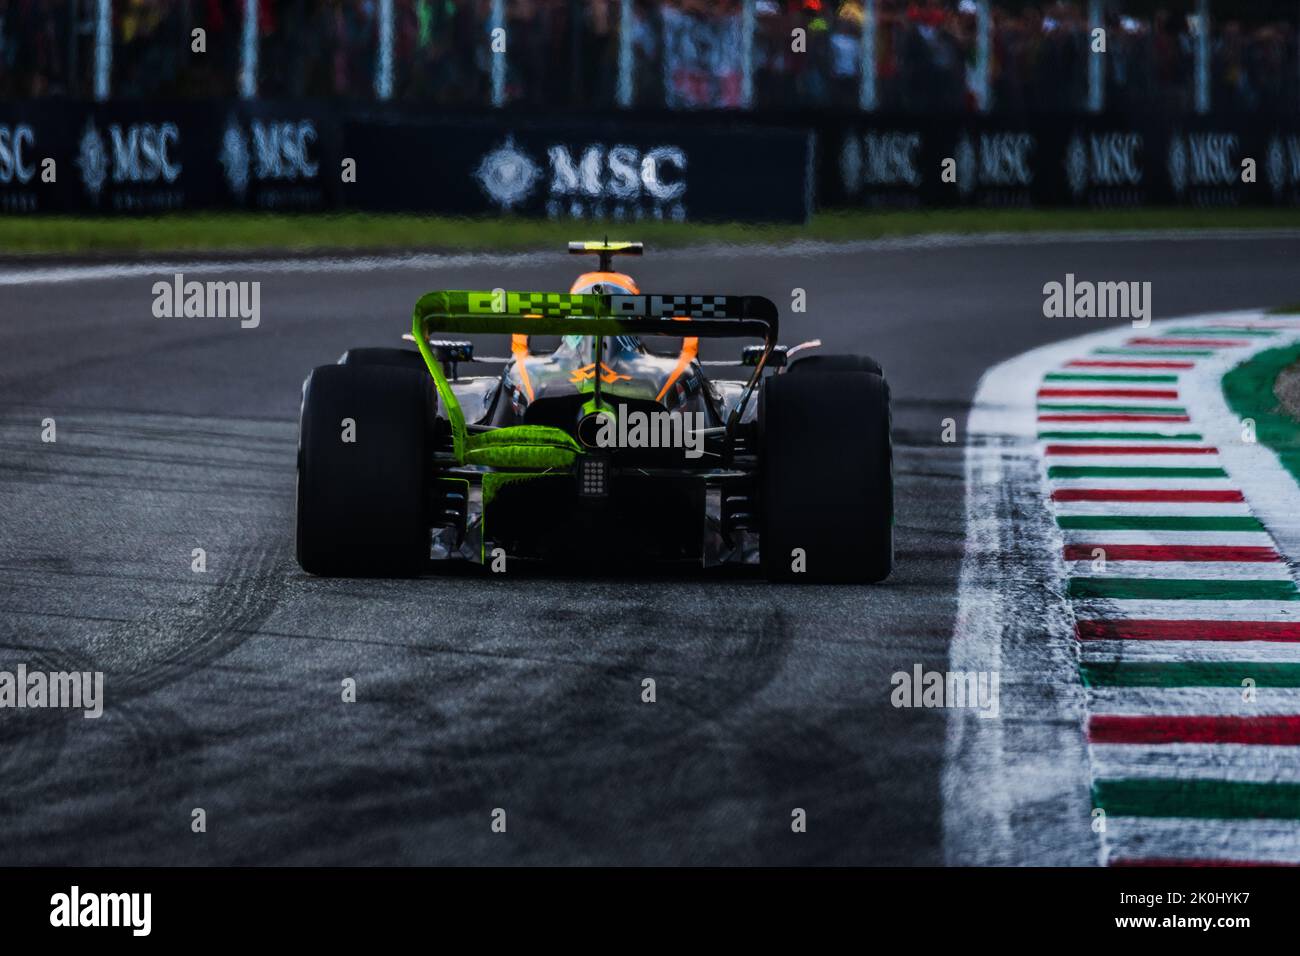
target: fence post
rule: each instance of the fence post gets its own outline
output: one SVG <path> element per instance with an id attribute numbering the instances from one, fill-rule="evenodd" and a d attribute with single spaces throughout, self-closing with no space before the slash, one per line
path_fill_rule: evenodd
<path id="1" fill-rule="evenodd" d="M 391 99 L 393 87 L 393 47 L 394 33 L 393 0 L 380 0 L 378 7 L 378 51 L 375 80 L 375 92 L 377 100 L 384 101 Z"/>
<path id="2" fill-rule="evenodd" d="M 68 65 L 66 73 L 69 92 L 74 93 L 78 92 L 76 88 L 79 72 L 78 67 L 78 33 L 81 25 L 80 10 L 80 4 L 75 0 L 67 0 L 68 11 L 67 15 L 68 25 L 67 33 L 68 43 L 66 52 Z"/>
<path id="3" fill-rule="evenodd" d="M 98 0 L 96 8 L 96 26 L 94 50 L 94 96 L 97 101 L 108 100 L 111 90 L 110 85 L 112 53 L 112 19 L 111 0 Z"/>
<path id="4" fill-rule="evenodd" d="M 241 39 L 241 52 L 239 82 L 240 97 L 247 99 L 257 97 L 258 47 L 258 0 L 244 0 Z"/>
<path id="5" fill-rule="evenodd" d="M 633 0 L 621 0 L 620 5 L 619 30 L 617 102 L 618 106 L 626 109 L 632 105 L 634 95 L 633 82 Z"/>
<path id="6" fill-rule="evenodd" d="M 990 0 L 978 0 L 977 14 L 976 79 L 974 92 L 978 110 L 982 113 L 988 112 L 990 104 L 991 36 L 992 24 Z"/>
<path id="7" fill-rule="evenodd" d="M 489 29 L 489 49 L 491 56 L 491 86 L 492 106 L 500 108 L 505 102 L 506 70 L 506 52 L 497 53 L 491 46 L 495 41 L 495 34 L 498 29 L 504 30 L 504 0 L 492 0 Z"/>
<path id="8" fill-rule="evenodd" d="M 1089 27 L 1087 40 L 1089 53 L 1088 66 L 1088 111 L 1094 113 L 1103 112 L 1105 91 L 1104 82 L 1105 75 L 1103 55 L 1094 50 L 1094 32 L 1098 29 L 1105 29 L 1103 18 L 1103 0 L 1089 0 L 1089 12 L 1088 21 Z M 1109 38 L 1107 38 L 1107 48 L 1109 52 Z"/>
<path id="9" fill-rule="evenodd" d="M 755 0 L 743 0 L 741 22 L 742 83 L 741 96 L 741 104 L 744 109 L 752 109 L 754 102 L 753 75 L 754 69 L 754 35 L 756 27 Z"/>
<path id="10" fill-rule="evenodd" d="M 876 36 L 878 15 L 876 0 L 864 0 L 862 7 L 862 19 L 860 39 L 860 77 L 859 106 L 862 111 L 870 112 L 876 110 L 878 105 L 876 49 Z"/>
<path id="11" fill-rule="evenodd" d="M 1211 106 L 1210 73 L 1210 11 L 1209 0 L 1197 0 L 1198 34 L 1196 38 L 1195 93 L 1196 111 L 1200 114 L 1209 113 Z"/>

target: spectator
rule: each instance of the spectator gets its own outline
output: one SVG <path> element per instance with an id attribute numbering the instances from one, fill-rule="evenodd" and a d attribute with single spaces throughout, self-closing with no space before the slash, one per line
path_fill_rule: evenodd
<path id="1" fill-rule="evenodd" d="M 112 87 L 116 95 L 154 98 L 235 95 L 239 70 L 244 0 L 113 0 Z M 506 99 L 533 109 L 613 107 L 618 84 L 623 0 L 501 0 L 507 34 Z M 743 105 L 743 0 L 634 0 L 629 4 L 635 106 L 733 109 Z M 851 108 L 857 106 L 866 0 L 753 0 L 752 76 L 755 106 L 768 109 Z M 257 27 L 259 92 L 268 97 L 374 98 L 381 0 L 261 0 Z M 975 108 L 978 46 L 977 0 L 873 0 L 877 108 L 949 113 Z M 1000 0 L 991 7 L 990 106 L 1001 113 L 1080 110 L 1087 103 L 1090 36 L 1086 0 Z M 489 101 L 494 57 L 489 45 L 493 0 L 392 0 L 394 98 L 442 107 L 481 107 Z M 0 89 L 6 97 L 89 96 L 92 87 L 96 3 L 91 0 L 0 0 Z M 1104 75 L 1107 107 L 1124 112 L 1184 113 L 1192 108 L 1196 40 L 1193 18 L 1162 6 L 1147 15 L 1126 12 L 1127 0 L 1109 0 Z M 1237 111 L 1300 110 L 1297 19 L 1271 20 L 1243 5 L 1213 29 L 1210 71 L 1212 101 L 1220 108 Z M 206 30 L 206 53 L 190 52 L 190 31 L 197 26 Z"/>

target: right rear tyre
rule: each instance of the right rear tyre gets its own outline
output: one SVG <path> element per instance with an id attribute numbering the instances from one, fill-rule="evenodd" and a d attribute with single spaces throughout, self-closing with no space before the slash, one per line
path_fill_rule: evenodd
<path id="1" fill-rule="evenodd" d="M 884 376 L 865 370 L 849 356 L 828 356 L 823 369 L 806 368 L 801 375 L 782 374 L 769 376 L 763 383 L 759 411 L 762 433 L 760 476 L 760 553 L 764 571 L 769 580 L 823 582 L 879 582 L 888 576 L 893 567 L 893 497 L 890 392 Z"/>
<path id="2" fill-rule="evenodd" d="M 869 356 L 826 354 L 815 353 L 794 360 L 787 370 L 787 374 L 797 372 L 805 373 L 812 372 L 847 371 L 856 370 L 883 376 L 883 371 L 879 362 Z"/>
<path id="3" fill-rule="evenodd" d="M 343 354 L 339 364 L 359 366 L 363 365 L 376 366 L 389 366 L 423 371 L 427 375 L 427 367 L 420 352 L 414 349 L 386 347 L 361 347 L 350 349 Z"/>

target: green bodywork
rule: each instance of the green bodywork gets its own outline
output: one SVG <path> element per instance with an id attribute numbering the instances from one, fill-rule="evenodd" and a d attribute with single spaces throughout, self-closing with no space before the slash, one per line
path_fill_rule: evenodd
<path id="1" fill-rule="evenodd" d="M 463 464 L 478 465 L 504 469 L 529 469 L 568 468 L 582 452 L 581 446 L 567 433 L 558 428 L 536 425 L 520 425 L 499 428 L 486 432 L 465 436 Z"/>
<path id="2" fill-rule="evenodd" d="M 413 313 L 412 336 L 430 372 L 451 426 L 456 463 L 514 470 L 527 469 L 568 468 L 584 450 L 566 431 L 548 426 L 511 426 L 470 434 L 462 410 L 429 344 L 429 332 L 457 331 L 473 333 L 502 334 L 610 336 L 648 334 L 680 335 L 683 330 L 678 320 L 686 317 L 694 322 L 693 334 L 737 336 L 760 335 L 768 346 L 748 385 L 751 392 L 775 343 L 777 314 L 769 300 L 751 296 L 592 294 L 490 291 L 440 291 L 427 293 L 418 300 Z"/>
<path id="3" fill-rule="evenodd" d="M 509 426 L 473 434 L 468 433 L 463 411 L 441 367 L 428 344 L 427 327 L 418 303 L 413 320 L 413 337 L 434 380 L 436 389 L 450 423 L 456 462 L 461 465 L 474 465 L 511 470 L 531 470 L 570 467 L 582 451 L 581 447 L 566 431 L 548 426 L 530 425 Z M 419 303 L 425 303 L 429 296 L 424 296 Z M 430 293 L 437 297 L 447 293 Z"/>
<path id="4" fill-rule="evenodd" d="M 738 337 L 755 336 L 776 342 L 777 310 L 769 300 L 755 296 L 665 295 L 507 292 L 499 291 L 444 291 L 427 293 L 416 302 L 413 318 L 413 335 L 422 342 L 430 331 L 455 331 L 502 334 L 610 336 L 648 334 Z M 696 323 L 688 330 L 670 323 L 683 319 Z"/>
<path id="5" fill-rule="evenodd" d="M 549 426 L 519 425 L 470 431 L 463 411 L 430 344 L 431 332 L 545 335 L 594 337 L 597 355 L 601 336 L 683 335 L 682 318 L 690 319 L 689 334 L 718 337 L 760 337 L 767 346 L 751 375 L 744 398 L 732 415 L 738 421 L 777 341 L 777 308 L 768 300 L 757 296 L 657 295 L 509 292 L 495 291 L 431 291 L 417 301 L 412 318 L 412 337 L 433 380 L 450 426 L 456 465 L 494 469 L 481 474 L 482 501 L 478 561 L 486 563 L 488 505 L 509 485 L 564 475 L 586 451 L 567 431 Z M 579 387 L 579 391 L 593 390 L 582 407 L 584 415 L 615 412 L 602 398 L 595 379 Z M 469 478 L 446 479 L 465 482 L 468 500 Z"/>

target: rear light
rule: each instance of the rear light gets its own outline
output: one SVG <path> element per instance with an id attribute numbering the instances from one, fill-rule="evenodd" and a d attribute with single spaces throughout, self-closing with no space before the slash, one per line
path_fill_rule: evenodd
<path id="1" fill-rule="evenodd" d="M 586 456 L 580 459 L 578 473 L 579 495 L 583 497 L 606 497 L 609 492 L 609 460 L 593 456 Z"/>

